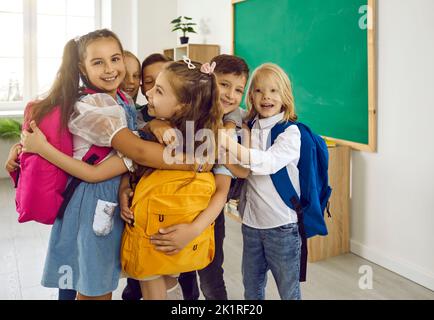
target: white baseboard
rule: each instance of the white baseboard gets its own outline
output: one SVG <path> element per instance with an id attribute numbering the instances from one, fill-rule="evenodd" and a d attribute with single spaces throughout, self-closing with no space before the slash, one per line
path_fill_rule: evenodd
<path id="1" fill-rule="evenodd" d="M 433 291 L 434 291 L 434 273 L 431 271 L 402 260 L 398 258 L 389 256 L 375 249 L 366 246 L 356 241 L 352 240 L 350 242 L 350 251 L 355 254 L 363 258 L 381 266 L 406 278 L 412 281 Z"/>

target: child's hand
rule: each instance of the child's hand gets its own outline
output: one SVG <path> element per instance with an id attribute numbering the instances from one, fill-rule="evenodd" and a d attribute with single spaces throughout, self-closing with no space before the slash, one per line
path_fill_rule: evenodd
<path id="1" fill-rule="evenodd" d="M 149 124 L 149 129 L 159 142 L 159 143 L 167 145 L 177 140 L 177 137 L 176 132 L 170 125 L 167 121 L 160 120 L 158 119 L 153 119 Z"/>
<path id="2" fill-rule="evenodd" d="M 130 200 L 133 196 L 134 194 L 131 188 L 125 188 L 125 189 L 119 192 L 119 200 L 120 204 L 121 218 L 127 223 L 131 225 L 133 225 L 134 221 L 134 216 L 131 210 L 130 209 Z"/>
<path id="3" fill-rule="evenodd" d="M 45 136 L 41 130 L 39 129 L 34 121 L 33 120 L 30 124 L 30 128 L 32 129 L 33 133 L 31 133 L 27 131 L 23 131 L 21 139 L 22 149 L 23 152 L 34 153 L 40 153 L 43 148 L 47 143 L 47 140 Z"/>
<path id="4" fill-rule="evenodd" d="M 218 140 L 219 148 L 226 150 L 229 148 L 228 143 L 228 139 L 232 139 L 231 138 L 230 134 L 228 134 L 227 130 L 223 129 L 220 129 L 218 132 Z"/>
<path id="5" fill-rule="evenodd" d="M 192 224 L 178 224 L 162 229 L 160 229 L 158 234 L 151 236 L 151 244 L 155 245 L 156 250 L 164 252 L 168 255 L 173 255 L 177 253 L 181 250 L 190 242 L 199 235 L 197 231 Z"/>
<path id="6" fill-rule="evenodd" d="M 6 162 L 5 163 L 5 168 L 9 173 L 14 171 L 19 167 L 19 163 L 16 162 L 17 159 L 22 150 L 22 148 L 21 144 L 17 143 L 18 144 L 14 144 L 11 148 Z"/>

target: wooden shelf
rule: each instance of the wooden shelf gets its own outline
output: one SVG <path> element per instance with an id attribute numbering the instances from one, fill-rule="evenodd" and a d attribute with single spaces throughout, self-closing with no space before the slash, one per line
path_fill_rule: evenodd
<path id="1" fill-rule="evenodd" d="M 203 63 L 208 62 L 214 57 L 220 54 L 220 45 L 198 44 L 186 44 L 184 45 L 178 46 L 174 48 L 170 48 L 163 50 L 163 54 L 175 61 L 182 60 L 184 55 L 189 57 L 193 61 L 197 61 Z"/>

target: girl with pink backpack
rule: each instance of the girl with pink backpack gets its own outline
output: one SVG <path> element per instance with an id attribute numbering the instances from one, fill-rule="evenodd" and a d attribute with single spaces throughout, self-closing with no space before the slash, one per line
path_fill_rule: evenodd
<path id="1" fill-rule="evenodd" d="M 136 129 L 135 122 L 135 110 L 131 100 L 126 98 L 118 88 L 125 76 L 125 66 L 123 62 L 123 49 L 117 35 L 106 29 L 95 31 L 68 42 L 64 51 L 63 60 L 56 79 L 48 96 L 44 99 L 31 104 L 26 111 L 26 122 L 25 129 L 30 127 L 35 133 L 32 135 L 23 131 L 24 139 L 34 139 L 33 148 L 38 149 L 36 133 L 42 134 L 37 126 L 38 124 L 50 143 L 44 143 L 45 151 L 56 155 L 55 159 L 49 159 L 53 164 L 74 176 L 85 181 L 77 185 L 64 209 L 63 215 L 57 216 L 52 229 L 42 282 L 43 286 L 78 291 L 78 299 L 91 299 L 95 300 L 110 299 L 112 291 L 116 289 L 120 274 L 120 243 L 124 224 L 119 214 L 118 201 L 118 192 L 121 175 L 133 167 L 129 157 L 138 163 L 151 167 L 184 170 L 192 170 L 190 165 L 168 165 L 163 162 L 163 147 L 157 143 L 141 140 L 132 131 Z M 82 165 L 92 145 L 96 145 L 108 147 L 112 146 L 120 152 L 111 151 L 95 152 L 96 157 L 104 160 L 96 167 Z M 51 139 L 49 115 L 61 119 L 56 127 L 57 139 Z M 32 150 L 23 148 L 24 152 L 20 158 L 33 156 L 33 161 L 46 161 L 38 155 L 25 153 Z M 22 172 L 25 172 L 24 164 L 31 164 L 30 160 L 21 163 Z M 80 78 L 85 86 L 85 91 L 79 88 Z M 47 171 L 41 170 L 40 176 L 46 178 Z M 41 199 L 33 199 L 28 203 L 40 203 Z M 69 179 L 68 189 L 74 180 Z M 63 142 L 73 140 L 73 144 Z"/>

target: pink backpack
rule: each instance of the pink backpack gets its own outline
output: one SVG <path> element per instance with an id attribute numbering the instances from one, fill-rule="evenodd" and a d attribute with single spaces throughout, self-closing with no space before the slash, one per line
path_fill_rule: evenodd
<path id="1" fill-rule="evenodd" d="M 16 209 L 19 215 L 18 220 L 21 223 L 33 220 L 45 224 L 53 224 L 57 214 L 57 212 L 63 201 L 62 193 L 67 183 L 68 177 L 67 173 L 52 164 L 36 154 L 26 153 L 21 153 L 18 158 L 20 165 L 20 169 L 10 174 L 15 183 L 16 191 Z M 62 152 L 70 156 L 73 156 L 73 149 L 72 136 L 67 128 L 61 129 L 61 113 L 60 109 L 57 105 L 53 110 L 42 119 L 38 126 L 46 136 L 49 143 Z M 29 128 L 29 124 L 25 122 L 23 125 L 23 130 Z M 26 108 L 25 115 L 30 111 L 31 103 Z"/>
<path id="2" fill-rule="evenodd" d="M 16 189 L 16 210 L 18 214 L 18 222 L 22 223 L 30 221 L 34 221 L 49 225 L 53 224 L 58 214 L 62 215 L 75 189 L 81 181 L 74 177 L 66 190 L 69 175 L 67 173 L 36 154 L 26 153 L 21 153 L 18 158 L 20 164 L 20 168 L 10 174 Z M 61 114 L 60 107 L 56 106 L 53 110 L 42 119 L 38 126 L 45 135 L 49 143 L 59 150 L 69 156 L 73 156 L 73 140 L 72 135 L 67 128 L 61 129 Z M 85 155 L 82 160 L 92 164 L 98 163 L 108 155 L 112 148 L 100 147 L 93 145 Z M 24 122 L 22 130 L 28 130 L 29 124 Z M 25 115 L 29 112 L 31 105 L 30 103 L 26 108 Z M 86 94 L 96 93 L 87 89 Z M 122 94 L 121 99 L 125 99 Z"/>

